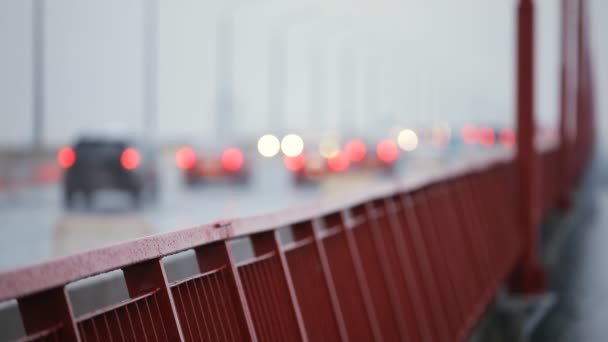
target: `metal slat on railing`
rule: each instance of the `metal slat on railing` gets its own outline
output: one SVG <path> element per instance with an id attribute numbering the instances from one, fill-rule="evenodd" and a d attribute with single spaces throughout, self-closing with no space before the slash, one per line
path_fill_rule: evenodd
<path id="1" fill-rule="evenodd" d="M 381 335 L 384 340 L 390 341 L 394 341 L 406 338 L 407 322 L 401 312 L 401 307 L 396 305 L 397 301 L 393 300 L 390 294 L 395 291 L 389 291 L 389 284 L 383 272 L 380 256 L 372 235 L 369 219 L 364 206 L 358 206 L 351 210 L 352 219 L 346 222 L 347 228 L 347 236 L 350 235 L 359 254 L 361 267 L 366 278 L 366 284 L 369 290 L 370 299 L 378 324 Z"/>
<path id="2" fill-rule="evenodd" d="M 285 247 L 285 255 L 302 315 L 306 331 L 310 341 L 329 340 L 341 340 L 345 335 L 342 318 L 336 302 L 332 300 L 331 285 L 327 280 L 326 274 L 327 270 L 323 265 L 312 223 L 309 221 L 296 224 L 292 227 L 295 240 L 294 244 Z"/>
<path id="3" fill-rule="evenodd" d="M 254 235 L 250 238 L 255 252 L 255 258 L 237 266 L 251 312 L 253 321 L 259 340 L 264 341 L 291 341 L 306 340 L 306 334 L 302 325 L 299 307 L 294 297 L 291 279 L 283 259 L 281 248 L 276 235 L 276 231 L 272 231 Z"/>
<path id="4" fill-rule="evenodd" d="M 366 284 L 362 284 L 366 279 L 358 272 L 355 265 L 360 261 L 347 238 L 340 212 L 317 221 L 317 234 L 322 252 L 326 256 L 332 280 L 336 290 L 336 295 L 345 326 L 349 341 L 364 341 L 377 340 L 379 335 L 375 314 L 372 306 L 365 302 L 365 298 L 370 295 L 366 291 Z"/>

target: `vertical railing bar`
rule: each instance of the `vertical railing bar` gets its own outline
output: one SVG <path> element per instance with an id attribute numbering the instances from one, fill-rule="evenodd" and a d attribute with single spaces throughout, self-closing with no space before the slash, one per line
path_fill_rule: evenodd
<path id="1" fill-rule="evenodd" d="M 165 327 L 164 320 L 162 319 L 160 320 L 161 326 L 161 328 L 164 335 L 164 338 L 167 339 L 168 337 L 168 333 Z M 153 301 L 154 300 L 156 307 L 157 312 L 161 312 L 157 297 L 156 296 L 152 296 Z"/>
<path id="2" fill-rule="evenodd" d="M 224 329 L 224 325 L 222 321 L 219 306 L 217 302 L 215 292 L 217 292 L 213 290 L 214 287 L 212 283 L 212 279 L 213 279 L 217 276 L 217 272 L 216 272 L 210 275 L 210 282 L 211 296 L 216 313 L 219 321 L 220 329 L 222 333 L 224 340 L 226 339 L 226 334 Z M 218 294 L 221 292 L 219 288 L 217 288 Z"/>
<path id="3" fill-rule="evenodd" d="M 118 310 L 120 309 L 117 309 L 113 311 L 113 312 L 115 316 L 116 322 L 117 320 L 118 327 L 120 334 L 122 342 L 123 341 L 125 341 L 125 339 L 122 328 L 122 324 L 121 324 L 119 315 L 118 314 Z"/>
<path id="4" fill-rule="evenodd" d="M 471 236 L 471 241 L 476 242 L 476 250 L 482 253 L 482 258 L 479 260 L 483 263 L 482 272 L 484 280 L 484 287 L 484 292 L 489 290 L 487 287 L 492 280 L 491 270 L 491 266 L 489 263 L 490 257 L 490 253 L 485 242 L 485 241 L 480 240 L 485 237 L 483 232 L 485 229 L 480 217 L 478 210 L 475 205 L 474 195 L 471 189 L 471 184 L 469 178 L 471 176 L 466 176 L 462 179 L 460 197 L 467 197 L 459 203 L 468 205 L 465 209 L 471 215 L 464 215 L 465 219 L 469 217 L 469 223 L 474 230 L 475 236 Z"/>
<path id="5" fill-rule="evenodd" d="M 226 241 L 223 241 L 223 250 L 228 263 L 228 269 L 233 279 L 235 285 L 242 310 L 244 316 L 247 323 L 248 330 L 252 341 L 257 341 L 257 337 L 255 331 L 252 320 L 245 297 L 240 277 L 233 259 L 231 251 Z"/>
<path id="6" fill-rule="evenodd" d="M 279 259 L 279 264 L 289 295 L 290 303 L 294 313 L 300 336 L 302 342 L 308 342 L 308 337 L 300 307 L 291 275 L 291 272 L 288 265 L 285 254 L 281 246 L 277 229 L 272 232 L 273 238 L 273 244 L 276 254 Z"/>
<path id="7" fill-rule="evenodd" d="M 212 319 L 211 311 L 209 306 L 206 292 L 207 292 L 202 278 L 198 278 L 197 280 L 199 281 L 201 288 L 202 286 L 202 291 L 205 303 L 205 308 L 204 312 L 208 313 L 210 317 L 208 318 Z M 211 339 L 212 341 L 211 334 L 211 329 L 207 328 L 207 333 L 210 341 Z M 215 334 L 217 336 L 215 325 L 212 321 L 211 324 L 210 322 L 211 326 L 212 327 Z"/>
<path id="8" fill-rule="evenodd" d="M 441 252 L 437 257 L 441 271 L 438 272 L 444 276 L 442 277 L 447 283 L 447 289 L 445 289 L 451 293 L 444 293 L 440 291 L 439 296 L 443 298 L 443 301 L 447 307 L 447 312 L 450 329 L 455 334 L 459 328 L 453 326 L 460 319 L 460 308 L 454 299 L 457 294 L 455 289 L 454 282 L 450 274 L 449 267 L 445 254 Z M 430 233 L 430 238 L 439 245 L 444 246 L 443 235 L 441 234 L 437 234 L 437 226 L 433 218 L 428 199 L 430 196 L 426 194 L 431 190 L 425 189 L 419 193 L 419 199 L 418 208 L 426 212 L 429 226 L 425 229 Z M 437 273 L 435 278 L 435 280 L 439 279 Z"/>
<path id="9" fill-rule="evenodd" d="M 361 259 L 361 256 L 352 229 L 347 228 L 345 224 L 344 212 L 340 216 L 340 220 L 339 224 L 345 237 L 350 259 L 354 269 L 357 281 L 359 293 L 361 295 L 373 336 L 375 341 L 381 341 L 383 340 L 381 331 L 376 312 L 375 311 L 367 279 Z"/>
<path id="10" fill-rule="evenodd" d="M 133 340 L 136 340 L 135 330 L 135 326 L 133 323 L 130 312 L 129 311 L 129 305 L 128 305 L 124 306 L 127 316 L 133 337 Z"/>
<path id="11" fill-rule="evenodd" d="M 429 303 L 427 296 L 420 283 L 421 279 L 415 277 L 420 274 L 420 271 L 415 269 L 415 266 L 407 252 L 406 241 L 403 231 L 405 228 L 400 222 L 399 213 L 404 212 L 403 208 L 399 208 L 398 204 L 391 198 L 386 198 L 384 201 L 385 213 L 388 219 L 389 227 L 394 238 L 397 253 L 399 257 L 399 263 L 401 270 L 406 277 L 410 277 L 414 279 L 414 290 L 416 294 L 411 296 L 412 304 L 422 310 L 424 317 L 422 320 L 423 338 L 430 338 L 434 335 L 427 323 L 431 321 L 432 314 L 427 310 Z M 388 213 L 393 210 L 395 213 Z"/>
<path id="12" fill-rule="evenodd" d="M 190 317 L 187 317 L 187 312 L 190 311 L 186 309 L 188 302 L 184 299 L 185 295 L 182 294 L 180 288 L 185 287 L 185 291 L 188 296 L 193 313 L 194 311 L 194 306 L 192 302 L 192 298 L 190 295 L 190 288 L 188 288 L 188 282 L 184 282 L 178 286 L 177 292 L 179 293 L 180 300 L 182 304 L 182 308 L 184 313 L 184 317 L 188 328 L 188 333 L 190 338 L 194 339 L 194 330 L 191 326 L 190 321 Z M 196 325 L 198 328 L 198 319 L 196 318 L 196 314 L 193 314 L 195 321 Z"/>
<path id="13" fill-rule="evenodd" d="M 200 299 L 199 291 L 198 286 L 198 281 L 200 281 L 200 278 L 192 281 L 192 285 L 194 289 L 194 293 L 196 297 L 196 302 L 198 306 L 194 306 L 193 310 L 196 312 L 198 307 L 198 311 L 200 311 L 200 316 L 203 323 L 203 326 L 201 327 L 197 320 L 198 327 L 199 335 L 200 340 L 203 340 L 203 336 L 202 331 L 204 326 L 204 331 L 208 333 L 208 328 L 205 317 L 205 313 L 202 306 Z"/>
<path id="14" fill-rule="evenodd" d="M 271 308 L 268 305 L 270 296 L 269 296 L 268 292 L 264 291 L 262 278 L 259 273 L 259 269 L 263 266 L 263 264 L 267 260 L 263 260 L 250 269 L 250 271 L 254 279 L 254 287 L 257 293 L 256 297 L 260 299 L 260 303 L 259 305 L 262 312 L 262 317 L 259 319 L 261 323 L 265 328 L 267 332 L 267 337 L 272 341 L 280 341 L 280 338 L 277 338 L 276 333 L 272 326 L 269 323 L 268 318 L 272 316 Z"/>
<path id="15" fill-rule="evenodd" d="M 229 293 L 235 303 L 236 313 L 239 318 L 236 322 L 244 325 L 239 327 L 239 329 L 244 328 L 248 338 L 253 341 L 257 341 L 256 335 L 248 305 L 245 296 L 239 274 L 233 259 L 231 250 L 228 245 L 228 241 L 224 240 L 207 245 L 196 247 L 195 251 L 200 271 L 204 272 L 208 271 L 206 265 L 211 263 L 209 267 L 216 268 L 225 266 L 225 270 L 230 278 L 227 282 Z"/>
<path id="16" fill-rule="evenodd" d="M 107 314 L 103 314 L 105 315 L 102 315 L 103 321 L 110 340 L 110 342 L 113 342 L 112 333 L 111 333 L 109 325 L 107 321 Z"/>
<path id="17" fill-rule="evenodd" d="M 280 331 L 279 336 L 282 340 L 286 339 L 289 335 L 286 318 L 290 313 L 284 311 L 277 293 L 271 290 L 268 290 L 271 298 L 272 309 L 274 312 L 274 317 L 276 317 Z M 276 273 L 272 271 L 273 261 L 277 258 L 276 254 L 271 259 L 267 259 L 261 262 L 261 272 L 264 279 L 268 279 L 274 284 L 278 284 L 283 285 L 283 283 L 276 278 L 275 274 Z"/>
<path id="18" fill-rule="evenodd" d="M 239 272 L 243 271 L 243 289 L 249 289 L 246 292 L 246 298 L 250 311 L 253 322 L 253 326 L 259 339 L 262 340 L 269 338 L 270 335 L 265 325 L 260 322 L 265 313 L 261 303 L 262 301 L 258 293 L 255 280 L 251 269 L 252 263 L 238 268 Z"/>
<path id="19" fill-rule="evenodd" d="M 223 275 L 216 273 L 215 274 L 213 274 L 217 276 L 214 277 L 215 283 L 218 289 L 218 291 L 220 293 L 219 298 L 221 305 L 223 316 L 219 319 L 225 320 L 228 332 L 230 336 L 231 340 L 234 340 L 232 329 L 232 324 L 230 324 L 231 321 L 229 317 L 227 312 L 227 308 L 222 291 L 219 291 L 222 288 L 218 279 L 221 276 L 223 280 Z M 226 338 L 227 340 L 227 335 Z"/>
<path id="20" fill-rule="evenodd" d="M 147 342 L 148 340 L 145 327 L 143 323 L 143 321 L 139 307 L 137 300 L 134 304 L 136 308 L 137 315 L 140 323 L 141 329 L 142 333 L 143 331 L 144 338 Z"/>
<path id="21" fill-rule="evenodd" d="M 175 287 L 177 291 L 177 296 L 183 312 L 184 312 L 184 320 L 185 322 L 181 322 L 182 326 L 182 330 L 184 329 L 183 325 L 185 323 L 187 331 L 188 331 L 188 336 L 191 337 L 193 336 L 190 327 L 190 323 L 188 318 L 186 314 L 186 309 L 181 292 L 181 284 Z"/>
<path id="22" fill-rule="evenodd" d="M 209 284 L 211 289 L 211 293 L 216 310 L 218 319 L 220 323 L 220 329 L 222 333 L 224 340 L 228 340 L 228 335 L 227 331 L 230 326 L 230 322 L 228 320 L 228 315 L 226 315 L 226 309 L 224 303 L 224 295 L 222 289 L 218 280 L 216 279 L 220 276 L 219 272 L 215 272 L 209 276 Z M 214 287 L 217 291 L 213 291 Z M 222 323 L 225 322 L 226 324 Z"/>
<path id="23" fill-rule="evenodd" d="M 17 299 L 18 308 L 20 313 L 24 329 L 27 335 L 32 335 L 60 324 L 63 337 L 66 341 L 79 341 L 79 330 L 76 326 L 76 322 L 69 297 L 64 286 L 51 288 L 38 293 L 22 297 Z"/>
<path id="24" fill-rule="evenodd" d="M 226 315 L 231 322 L 238 322 L 238 320 L 235 311 L 227 309 L 234 306 L 233 300 L 231 295 L 228 295 L 226 299 L 228 303 L 228 304 L 225 308 Z M 237 336 L 240 340 L 241 336 L 240 329 L 236 329 L 236 334 L 233 328 L 232 323 L 230 326 L 231 340 L 236 340 L 235 336 Z M 222 272 L 221 275 L 221 281 L 223 288 L 227 288 L 226 281 L 226 272 Z"/>
<path id="25" fill-rule="evenodd" d="M 260 326 L 261 332 L 265 339 L 273 339 L 271 327 L 267 326 L 265 319 L 268 317 L 268 314 L 266 306 L 266 302 L 263 298 L 262 292 L 259 287 L 259 280 L 257 275 L 256 270 L 252 264 L 245 268 L 249 274 L 251 281 L 251 288 L 253 292 L 257 302 L 256 306 L 258 310 L 258 321 Z M 259 339 L 262 339 L 261 335 Z"/>
<path id="26" fill-rule="evenodd" d="M 78 324 L 78 328 L 80 335 L 80 339 L 85 342 L 87 341 L 86 336 L 84 332 L 83 323 L 79 323 L 81 324 Z"/>
<path id="27" fill-rule="evenodd" d="M 374 308 L 372 297 L 370 293 L 369 287 L 361 259 L 361 255 L 354 235 L 352 229 L 347 228 L 345 222 L 345 214 L 343 211 L 335 224 L 339 225 L 341 232 L 344 236 L 346 243 L 346 247 L 348 251 L 348 256 L 355 272 L 355 276 L 357 280 L 357 288 L 363 302 L 363 307 L 365 308 L 367 319 L 370 325 L 371 331 L 375 341 L 382 341 L 382 335 L 376 312 Z"/>
<path id="28" fill-rule="evenodd" d="M 371 203 L 365 203 L 365 215 L 370 235 L 371 235 L 374 248 L 379 261 L 389 297 L 391 300 L 391 307 L 399 323 L 398 327 L 401 338 L 405 340 L 408 339 L 409 333 L 407 330 L 407 319 L 403 308 L 398 304 L 401 303 L 397 282 L 390 269 L 389 258 L 386 252 L 385 243 L 380 235 L 379 237 L 381 227 L 379 227 L 376 216 L 375 209 Z"/>
<path id="29" fill-rule="evenodd" d="M 445 334 L 445 329 L 450 330 L 449 319 L 448 314 L 445 310 L 445 304 L 441 305 L 444 301 L 439 294 L 438 282 L 430 261 L 429 262 L 430 251 L 423 234 L 419 214 L 416 209 L 420 206 L 415 201 L 411 194 L 406 194 L 402 199 L 402 206 L 405 211 L 409 229 L 415 240 L 421 243 L 413 243 L 417 258 L 421 263 L 420 268 L 423 272 L 421 274 L 424 279 L 425 286 L 431 286 L 433 291 L 439 295 L 435 298 L 439 301 L 440 305 L 430 305 L 438 311 L 433 311 L 433 316 L 438 320 L 439 330 L 442 336 L 442 340 L 448 338 Z M 429 299 L 434 298 L 431 295 Z"/>
<path id="30" fill-rule="evenodd" d="M 123 273 L 130 298 L 135 298 L 144 293 L 155 291 L 153 296 L 157 297 L 158 303 L 160 307 L 159 315 L 167 332 L 167 338 L 171 340 L 176 340 L 183 341 L 184 337 L 170 286 L 168 282 L 163 263 L 160 258 L 156 258 L 140 262 L 140 263 L 124 267 Z M 136 307 L 139 309 L 136 301 Z"/>
<path id="31" fill-rule="evenodd" d="M 95 321 L 96 321 L 96 318 L 94 318 L 90 320 L 90 322 L 93 328 L 93 332 L 95 337 L 95 340 L 98 342 L 103 342 L 100 339 L 97 328 Z"/>
<path id="32" fill-rule="evenodd" d="M 344 319 L 339 303 L 334 282 L 331 274 L 331 270 L 325 250 L 318 232 L 315 228 L 319 224 L 317 220 L 313 219 L 311 222 L 312 226 L 312 231 L 314 239 L 314 243 L 318 254 L 325 281 L 329 294 L 334 314 L 338 327 L 338 331 L 342 341 L 348 341 L 348 336 Z"/>

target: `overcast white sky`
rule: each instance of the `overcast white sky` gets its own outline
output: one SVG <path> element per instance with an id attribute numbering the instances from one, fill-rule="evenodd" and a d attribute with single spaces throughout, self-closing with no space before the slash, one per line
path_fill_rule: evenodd
<path id="1" fill-rule="evenodd" d="M 339 106 L 337 51 L 352 30 L 370 32 L 355 45 L 359 60 L 372 59 L 373 87 L 378 95 L 371 112 L 362 112 L 365 87 L 361 81 L 357 82 L 358 96 L 354 103 L 358 125 L 372 129 L 396 120 L 402 124 L 461 123 L 466 120 L 488 123 L 510 123 L 513 117 L 514 1 L 460 0 L 312 0 L 271 2 L 267 0 L 249 0 L 249 4 L 241 8 L 236 17 L 235 83 L 238 117 L 236 130 L 241 134 L 257 134 L 278 129 L 267 120 L 268 48 L 271 28 L 280 18 L 303 10 L 310 16 L 291 31 L 288 54 L 287 109 L 286 118 L 289 128 L 296 131 L 307 127 L 311 118 L 325 117 L 329 126 L 337 126 Z M 142 4 L 142 0 L 53 0 L 47 2 L 46 25 L 46 123 L 44 133 L 45 142 L 53 144 L 67 143 L 79 133 L 118 123 L 137 133 L 142 131 Z M 159 77 L 158 81 L 159 135 L 164 138 L 194 137 L 211 133 L 215 126 L 214 101 L 215 28 L 218 11 L 227 0 L 159 0 Z M 26 0 L 0 0 L 0 144 L 27 144 L 31 139 L 31 2 Z M 557 0 L 537 0 L 539 9 L 538 34 L 538 112 L 541 122 L 550 124 L 557 116 L 559 10 Z M 327 40 L 328 104 L 325 113 L 309 112 L 310 41 L 323 38 Z M 608 1 L 592 0 L 595 59 L 600 90 L 608 83 L 606 28 Z M 607 103 L 598 90 L 599 106 L 606 113 Z"/>

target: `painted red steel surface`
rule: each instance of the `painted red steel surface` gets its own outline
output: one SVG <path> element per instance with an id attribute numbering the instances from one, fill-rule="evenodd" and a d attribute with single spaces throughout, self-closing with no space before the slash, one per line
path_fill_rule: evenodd
<path id="1" fill-rule="evenodd" d="M 535 261 L 529 258 L 536 250 L 537 222 L 553 210 L 584 170 L 592 149 L 594 120 L 592 72 L 583 13 L 579 15 L 577 77 L 578 81 L 570 98 L 576 95 L 577 138 L 538 144 L 533 139 L 533 85 L 531 57 L 533 13 L 532 0 L 521 0 L 520 15 L 520 88 L 519 98 L 520 138 L 517 159 L 507 151 L 481 161 L 470 161 L 422 175 L 414 175 L 338 199 L 320 201 L 270 215 L 225 221 L 140 239 L 6 272 L 0 273 L 0 301 L 16 299 L 26 334 L 25 341 L 148 341 L 461 341 L 467 338 L 502 283 L 526 272 Z M 114 270 L 122 270 L 129 296 L 128 300 L 76 317 L 65 287 L 78 280 Z M 200 274 L 172 282 L 167 281 L 162 258 L 185 250 L 194 250 Z M 236 238 L 250 239 L 255 254 L 248 260 L 235 263 L 228 241 Z M 285 227 L 290 231 L 294 241 L 281 242 L 277 232 Z M 524 282 L 525 286 L 535 288 L 539 284 Z M 531 135 L 521 141 L 523 133 Z"/>

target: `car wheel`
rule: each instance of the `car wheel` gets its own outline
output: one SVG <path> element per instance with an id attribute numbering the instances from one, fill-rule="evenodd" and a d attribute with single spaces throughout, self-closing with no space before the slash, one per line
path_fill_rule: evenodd
<path id="1" fill-rule="evenodd" d="M 142 203 L 141 204 L 142 200 L 141 191 L 140 189 L 132 189 L 130 193 L 131 198 L 132 202 L 134 208 L 140 208 Z"/>
<path id="2" fill-rule="evenodd" d="M 194 177 L 186 176 L 185 181 L 186 185 L 189 186 L 193 186 L 197 185 L 200 181 L 200 180 Z"/>
<path id="3" fill-rule="evenodd" d="M 86 208 L 87 209 L 91 209 L 93 206 L 93 192 L 91 191 L 84 191 L 83 194 L 84 204 Z"/>
<path id="4" fill-rule="evenodd" d="M 72 189 L 68 188 L 67 187 L 64 191 L 64 206 L 69 209 L 72 209 L 74 206 L 74 192 Z"/>

